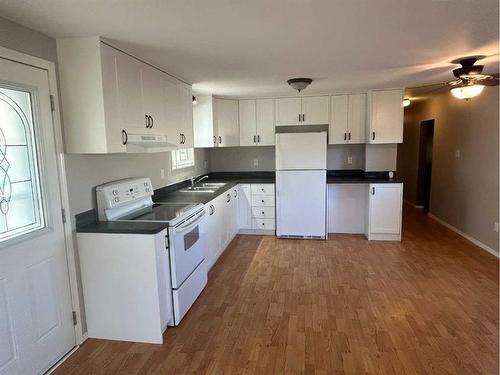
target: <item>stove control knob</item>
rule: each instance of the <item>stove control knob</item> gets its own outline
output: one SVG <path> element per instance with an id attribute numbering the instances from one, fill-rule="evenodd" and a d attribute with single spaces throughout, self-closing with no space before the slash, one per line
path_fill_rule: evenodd
<path id="1" fill-rule="evenodd" d="M 112 191 L 112 194 L 115 196 L 119 195 L 118 194 L 118 189 L 117 191 L 116 189 Z"/>
<path id="2" fill-rule="evenodd" d="M 120 198 L 119 197 L 115 197 L 114 200 L 115 202 L 119 202 L 120 200 Z"/>

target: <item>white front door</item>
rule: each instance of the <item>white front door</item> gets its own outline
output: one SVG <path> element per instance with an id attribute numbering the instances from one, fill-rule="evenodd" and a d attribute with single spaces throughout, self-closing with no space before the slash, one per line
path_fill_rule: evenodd
<path id="1" fill-rule="evenodd" d="M 42 373 L 75 346 L 75 334 L 73 326 L 67 262 L 63 229 L 56 148 L 49 94 L 48 71 L 0 58 L 0 374 L 33 374 Z"/>

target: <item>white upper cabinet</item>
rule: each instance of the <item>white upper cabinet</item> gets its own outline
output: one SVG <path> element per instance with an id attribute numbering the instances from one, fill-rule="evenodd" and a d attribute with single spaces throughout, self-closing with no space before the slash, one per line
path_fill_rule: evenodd
<path id="1" fill-rule="evenodd" d="M 342 144 L 347 143 L 348 113 L 348 95 L 337 95 L 331 97 L 331 111 L 329 129 L 329 144 Z"/>
<path id="2" fill-rule="evenodd" d="M 403 90 L 398 89 L 392 90 L 377 90 L 369 92 L 368 96 L 367 105 L 368 116 L 367 137 L 369 143 L 401 143 L 403 140 Z"/>
<path id="3" fill-rule="evenodd" d="M 318 96 L 316 97 L 304 97 L 282 98 L 276 99 L 276 126 L 303 125 L 317 125 L 328 124 L 329 120 L 329 96 Z"/>
<path id="4" fill-rule="evenodd" d="M 257 121 L 256 104 L 256 100 L 251 99 L 249 100 L 239 100 L 239 115 L 240 137 L 240 146 L 253 146 L 257 145 Z"/>
<path id="5" fill-rule="evenodd" d="M 256 99 L 257 125 L 257 139 L 258 145 L 264 146 L 275 145 L 275 99 Z"/>
<path id="6" fill-rule="evenodd" d="M 265 146 L 270 145 L 274 145 L 274 137 L 275 133 L 274 120 L 274 99 L 252 99 L 248 100 L 239 100 L 239 107 L 240 141 L 240 146 L 256 146 L 260 145 Z"/>
<path id="7" fill-rule="evenodd" d="M 216 147 L 226 147 L 239 146 L 240 137 L 239 134 L 239 105 L 238 100 L 223 99 L 215 98 L 214 101 L 214 134 L 216 141 Z"/>
<path id="8" fill-rule="evenodd" d="M 193 143 L 191 87 L 171 77 L 165 73 L 105 43 L 98 36 L 87 38 L 66 38 L 57 40 L 59 70 L 64 122 L 65 145 L 67 153 L 111 153 L 128 152 L 125 144 L 129 134 L 144 134 L 167 135 L 167 142 L 185 147 L 192 147 Z M 183 134 L 181 143 L 179 134 Z"/>
<path id="9" fill-rule="evenodd" d="M 163 87 L 163 79 L 164 73 L 148 65 L 142 64 L 141 69 L 141 80 L 142 102 L 142 110 L 144 114 L 145 125 L 142 129 L 148 129 L 153 133 L 165 134 L 167 129 L 166 122 L 166 114 L 165 99 Z"/>
<path id="10" fill-rule="evenodd" d="M 301 105 L 301 97 L 295 97 L 293 98 L 280 98 L 276 99 L 276 126 L 301 125 L 302 112 Z"/>
<path id="11" fill-rule="evenodd" d="M 329 96 L 320 96 L 316 97 L 302 97 L 302 125 L 321 125 L 329 123 Z"/>
<path id="12" fill-rule="evenodd" d="M 214 128 L 213 99 L 212 95 L 196 95 L 196 102 L 193 106 L 193 115 L 194 147 L 205 148 L 214 147 L 215 143 Z"/>
<path id="13" fill-rule="evenodd" d="M 365 143 L 366 105 L 366 94 L 353 94 L 351 95 L 340 95 L 332 96 L 330 100 L 330 112 L 329 135 L 329 144 Z"/>

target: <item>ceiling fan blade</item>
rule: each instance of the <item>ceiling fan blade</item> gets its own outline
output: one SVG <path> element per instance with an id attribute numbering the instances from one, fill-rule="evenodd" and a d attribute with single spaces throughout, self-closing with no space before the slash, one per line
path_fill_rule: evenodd
<path id="1" fill-rule="evenodd" d="M 437 86 L 444 86 L 447 84 L 444 82 L 438 82 L 440 83 L 436 83 L 424 85 L 418 86 L 409 87 L 406 89 L 411 90 L 418 90 L 430 88 Z"/>
<path id="2" fill-rule="evenodd" d="M 494 77 L 486 79 L 485 79 L 478 82 L 479 84 L 487 86 L 498 86 L 500 82 L 498 78 L 492 78 Z"/>

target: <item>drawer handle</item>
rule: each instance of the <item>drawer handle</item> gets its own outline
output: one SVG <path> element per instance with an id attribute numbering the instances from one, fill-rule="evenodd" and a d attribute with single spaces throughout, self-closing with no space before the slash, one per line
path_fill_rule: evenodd
<path id="1" fill-rule="evenodd" d="M 263 203 L 264 203 L 264 200 L 260 201 Z"/>
<path id="2" fill-rule="evenodd" d="M 264 188 L 262 188 L 261 191 L 264 191 Z"/>
<path id="3" fill-rule="evenodd" d="M 262 215 L 266 214 L 264 213 L 266 212 L 262 212 Z"/>
<path id="4" fill-rule="evenodd" d="M 262 223 L 262 226 L 265 226 L 265 223 Z"/>

